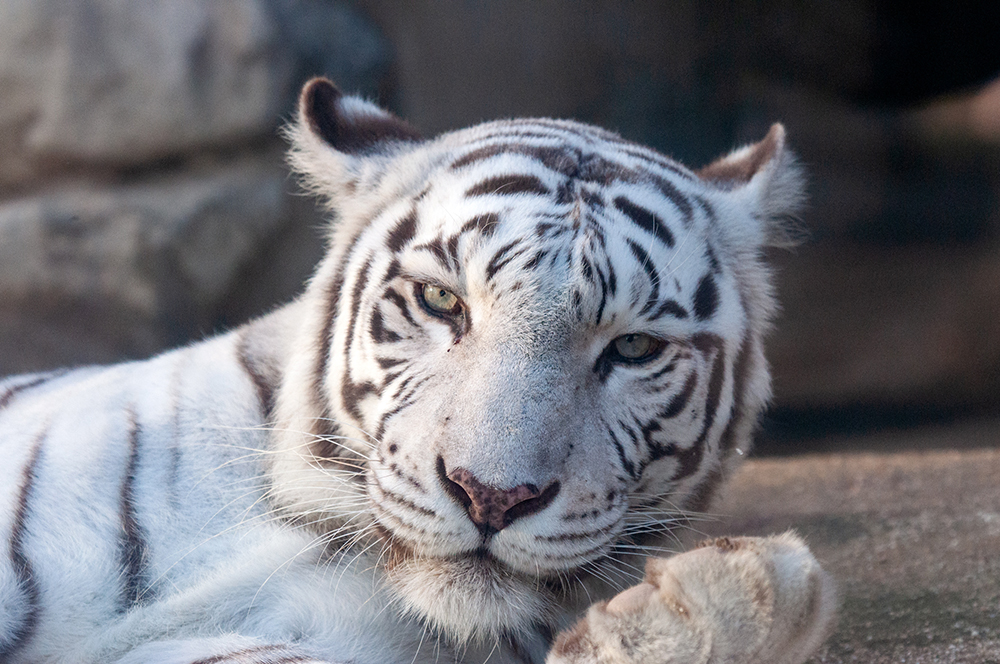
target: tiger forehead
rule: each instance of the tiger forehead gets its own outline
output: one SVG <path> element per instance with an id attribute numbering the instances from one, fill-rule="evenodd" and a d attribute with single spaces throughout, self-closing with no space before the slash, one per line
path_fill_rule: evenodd
<path id="1" fill-rule="evenodd" d="M 710 205 L 703 195 L 704 187 L 686 169 L 655 153 L 622 141 L 620 145 L 577 146 L 563 142 L 532 143 L 508 140 L 493 140 L 452 147 L 425 181 L 413 201 L 422 209 L 422 227 L 435 222 L 445 232 L 477 230 L 489 236 L 496 231 L 502 212 L 504 228 L 516 227 L 518 233 L 530 232 L 528 217 L 546 218 L 547 225 L 565 223 L 577 228 L 586 223 L 595 226 L 608 220 L 595 220 L 594 216 L 610 206 L 636 225 L 672 247 L 679 231 L 690 228 L 699 212 L 711 217 Z"/>

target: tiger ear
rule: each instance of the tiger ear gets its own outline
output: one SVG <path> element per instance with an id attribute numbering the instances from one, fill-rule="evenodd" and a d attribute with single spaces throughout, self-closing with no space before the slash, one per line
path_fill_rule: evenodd
<path id="1" fill-rule="evenodd" d="M 805 178 L 796 158 L 786 147 L 784 126 L 776 122 L 761 141 L 737 149 L 696 172 L 699 177 L 715 186 L 733 193 L 742 204 L 749 205 L 754 217 L 762 221 L 762 244 L 769 246 L 793 246 L 801 241 L 803 233 L 795 221 L 805 202 Z"/>
<path id="2" fill-rule="evenodd" d="M 401 146 L 421 139 L 420 135 L 410 124 L 377 106 L 358 97 L 346 96 L 328 79 L 320 77 L 307 81 L 300 94 L 296 120 L 284 131 L 292 146 L 288 160 L 293 169 L 304 177 L 306 186 L 321 195 L 336 200 L 343 192 L 357 190 L 364 162 L 370 159 L 393 154 Z"/>

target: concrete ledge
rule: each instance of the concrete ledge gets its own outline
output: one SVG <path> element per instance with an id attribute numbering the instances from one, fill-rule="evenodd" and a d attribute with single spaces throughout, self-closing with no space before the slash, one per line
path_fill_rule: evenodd
<path id="1" fill-rule="evenodd" d="M 845 451 L 791 457 L 751 459 L 740 469 L 714 511 L 716 517 L 699 528 L 707 535 L 736 534 L 763 535 L 793 528 L 805 537 L 817 557 L 839 583 L 842 605 L 839 627 L 813 662 L 918 663 L 941 662 L 1000 663 L 1000 421 L 981 421 L 862 438 L 825 441 L 826 447 Z M 899 449 L 908 440 L 916 449 Z"/>

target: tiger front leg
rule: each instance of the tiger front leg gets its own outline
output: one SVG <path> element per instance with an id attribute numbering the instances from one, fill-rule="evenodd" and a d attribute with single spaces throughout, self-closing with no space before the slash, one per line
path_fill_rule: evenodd
<path id="1" fill-rule="evenodd" d="M 698 549 L 670 558 L 652 558 L 647 561 L 645 581 L 604 602 L 595 604 L 574 627 L 560 634 L 546 664 L 799 664 L 811 655 L 829 633 L 833 625 L 836 601 L 833 585 L 801 539 L 789 532 L 781 536 L 725 538 L 703 543 Z"/>

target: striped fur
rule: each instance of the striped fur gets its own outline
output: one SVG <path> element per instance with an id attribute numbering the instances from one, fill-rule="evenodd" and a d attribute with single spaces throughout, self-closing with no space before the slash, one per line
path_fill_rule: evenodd
<path id="1" fill-rule="evenodd" d="M 770 389 L 761 343 L 775 309 L 763 249 L 783 242 L 782 219 L 795 213 L 800 199 L 799 175 L 777 124 L 765 139 L 698 172 L 587 124 L 543 119 L 498 121 L 425 141 L 406 123 L 317 79 L 304 89 L 298 121 L 289 128 L 292 165 L 335 216 L 327 254 L 300 300 L 238 330 L 143 362 L 7 379 L 0 383 L 1 513 L 8 554 L 0 562 L 0 660 L 7 662 L 294 662 L 543 661 L 554 639 L 593 602 L 640 581 L 643 556 L 675 550 L 676 531 L 705 509 L 718 484 L 749 449 L 752 430 Z M 805 584 L 816 571 L 789 572 L 774 583 Z M 808 625 L 824 625 L 822 611 Z"/>

